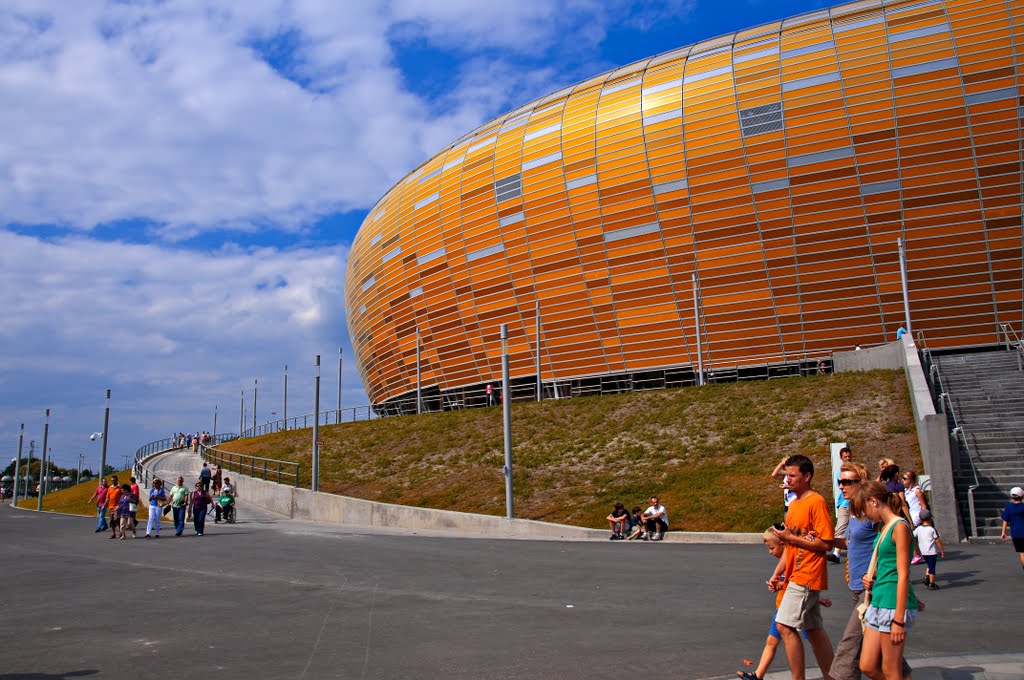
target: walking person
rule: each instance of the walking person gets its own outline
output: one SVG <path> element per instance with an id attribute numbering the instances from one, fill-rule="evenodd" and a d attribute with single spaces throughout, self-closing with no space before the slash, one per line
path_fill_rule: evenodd
<path id="1" fill-rule="evenodd" d="M 183 477 L 178 476 L 176 485 L 170 489 L 170 494 L 172 513 L 176 536 L 181 536 L 184 531 L 190 493 L 188 487 L 185 486 Z"/>
<path id="2" fill-rule="evenodd" d="M 132 517 L 134 526 L 133 527 L 133 532 L 137 526 L 137 509 L 141 499 L 141 491 L 139 486 L 135 477 L 131 476 L 129 480 L 130 489 L 136 500 L 134 503 L 135 507 L 132 509 L 133 515 Z"/>
<path id="3" fill-rule="evenodd" d="M 116 539 L 118 532 L 120 521 L 118 508 L 120 499 L 123 492 L 118 482 L 117 476 L 111 476 L 106 498 L 109 520 L 109 524 L 112 531 L 111 539 Z"/>
<path id="4" fill-rule="evenodd" d="M 849 502 L 845 495 L 840 492 L 835 500 L 836 514 L 835 537 L 837 538 L 845 537 L 849 522 Z M 852 462 L 852 454 L 851 450 L 848 446 L 844 446 L 839 450 L 840 466 Z M 841 549 L 837 540 L 837 544 L 833 551 L 827 554 L 827 558 L 829 562 L 836 563 L 840 562 Z"/>
<path id="5" fill-rule="evenodd" d="M 196 482 L 195 489 L 190 495 L 188 508 L 189 514 L 193 522 L 196 536 L 203 536 L 205 528 L 205 520 L 208 508 L 213 502 L 208 492 L 203 487 L 202 482 Z"/>
<path id="6" fill-rule="evenodd" d="M 805 680 L 805 653 L 799 631 L 805 631 L 824 679 L 828 680 L 833 657 L 833 648 L 823 623 L 820 610 L 820 593 L 828 588 L 828 563 L 824 555 L 833 548 L 834 532 L 830 509 L 822 496 L 810 488 L 814 473 L 814 463 L 804 455 L 792 455 L 784 462 L 785 486 L 797 496 L 790 504 L 783 530 L 772 529 L 785 545 L 785 551 L 769 581 L 769 589 L 780 590 L 783 580 L 787 584 L 780 604 L 776 621 L 785 649 L 793 680 Z"/>
<path id="7" fill-rule="evenodd" d="M 155 478 L 153 482 L 153 486 L 149 493 L 149 511 L 145 538 L 159 538 L 163 508 L 167 503 L 167 494 L 162 482 L 159 478 Z"/>
<path id="8" fill-rule="evenodd" d="M 874 543 L 877 533 L 874 523 L 870 519 L 851 517 L 844 537 L 836 537 L 836 545 L 847 550 L 847 578 L 852 604 L 852 610 L 842 637 L 835 650 L 829 675 L 835 680 L 861 680 L 860 657 L 864 636 L 858 608 L 865 596 L 865 589 L 862 579 L 869 567 Z M 839 489 L 848 502 L 864 482 L 870 479 L 869 471 L 863 464 L 848 462 L 841 466 L 839 478 Z M 911 668 L 904 658 L 902 674 L 906 678 L 911 677 Z"/>
<path id="9" fill-rule="evenodd" d="M 106 511 L 107 507 L 106 498 L 108 490 L 108 483 L 105 478 L 101 478 L 97 488 L 94 493 L 87 502 L 91 503 L 95 502 L 95 506 L 97 509 L 97 527 L 94 533 L 99 533 L 105 531 L 108 527 L 106 517 Z"/>
<path id="10" fill-rule="evenodd" d="M 212 473 L 206 462 L 203 462 L 199 475 L 199 480 L 202 485 L 203 491 L 208 493 L 209 491 L 212 480 Z"/>
<path id="11" fill-rule="evenodd" d="M 865 616 L 864 640 L 861 648 L 860 670 L 872 680 L 900 680 L 903 676 L 902 666 L 907 630 L 911 628 L 917 616 L 918 602 L 911 583 L 910 568 L 912 535 L 909 523 L 898 514 L 902 506 L 899 498 L 879 482 L 863 482 L 851 500 L 851 515 L 883 524 L 875 543 L 875 572 L 870 569 L 861 580 L 870 591 Z"/>
<path id="12" fill-rule="evenodd" d="M 1003 523 L 1001 533 L 1001 541 L 1007 541 L 1007 530 L 1009 529 L 1015 551 L 1018 553 L 1022 569 L 1024 569 L 1024 489 L 1018 486 L 1011 488 L 1011 502 L 1005 507 L 1001 517 Z"/>
<path id="13" fill-rule="evenodd" d="M 931 590 L 939 589 L 935 581 L 937 557 L 941 556 L 944 560 L 944 547 L 937 531 L 934 527 L 932 521 L 932 513 L 924 508 L 920 513 L 921 524 L 913 529 L 913 536 L 916 541 L 915 550 L 927 565 L 924 583 L 925 587 Z"/>
<path id="14" fill-rule="evenodd" d="M 127 530 L 132 531 L 132 539 L 136 538 L 135 524 L 133 522 L 133 516 L 135 512 L 131 510 L 133 504 L 137 509 L 137 498 L 132 495 L 130 485 L 126 483 L 120 487 L 121 492 L 118 504 L 119 540 L 125 540 Z"/>

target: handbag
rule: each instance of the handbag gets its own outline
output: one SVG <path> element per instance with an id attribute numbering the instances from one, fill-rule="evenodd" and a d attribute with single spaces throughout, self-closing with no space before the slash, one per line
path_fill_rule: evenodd
<path id="1" fill-rule="evenodd" d="M 171 512 L 172 508 L 172 507 L 169 503 L 162 508 L 162 516 L 166 516 Z"/>
<path id="2" fill-rule="evenodd" d="M 901 518 L 897 517 L 884 527 L 878 540 L 875 545 L 869 567 L 866 573 L 871 583 L 873 583 L 877 572 L 877 565 L 878 549 L 887 534 L 891 533 L 892 529 Z M 865 616 L 871 600 L 871 586 L 866 586 L 864 592 L 864 599 L 856 607 L 862 630 L 863 631 L 867 624 Z"/>

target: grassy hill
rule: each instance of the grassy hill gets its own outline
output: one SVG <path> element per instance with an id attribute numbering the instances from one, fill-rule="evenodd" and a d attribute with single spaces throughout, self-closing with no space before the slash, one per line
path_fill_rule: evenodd
<path id="1" fill-rule="evenodd" d="M 851 444 L 856 458 L 875 472 L 878 457 L 893 457 L 903 469 L 922 470 L 904 374 L 900 371 L 875 371 L 571 399 L 514 405 L 512 422 L 515 511 L 517 517 L 602 528 L 614 501 L 643 506 L 656 493 L 667 508 L 673 528 L 699 531 L 759 531 L 781 517 L 781 490 L 767 476 L 784 455 L 808 454 L 820 471 L 815 486 L 829 499 L 828 444 L 837 440 Z M 493 407 L 321 427 L 321 490 L 373 500 L 416 506 L 505 515 L 501 408 Z M 220 448 L 237 453 L 297 461 L 302 464 L 302 484 L 308 485 L 311 459 L 311 428 L 228 442 Z"/>

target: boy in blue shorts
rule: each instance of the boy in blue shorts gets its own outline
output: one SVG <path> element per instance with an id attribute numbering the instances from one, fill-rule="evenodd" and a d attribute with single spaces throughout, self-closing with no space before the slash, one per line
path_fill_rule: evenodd
<path id="1" fill-rule="evenodd" d="M 758 665 L 754 671 L 738 671 L 737 676 L 743 680 L 762 680 L 765 676 L 774 659 L 780 642 L 781 636 L 776 624 L 775 616 L 774 614 L 768 634 Z M 784 553 L 785 548 L 771 527 L 764 532 L 762 539 L 770 555 L 779 560 Z M 781 586 L 776 591 L 776 597 L 775 608 L 776 614 L 784 593 L 786 584 L 783 578 Z M 821 606 L 830 607 L 832 603 L 829 598 L 820 598 Z M 807 639 L 806 631 L 802 631 L 803 638 Z M 773 590 L 770 583 L 769 590 Z"/>

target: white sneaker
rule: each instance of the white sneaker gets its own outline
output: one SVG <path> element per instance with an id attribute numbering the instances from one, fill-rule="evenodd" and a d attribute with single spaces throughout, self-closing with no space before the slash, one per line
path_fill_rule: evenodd
<path id="1" fill-rule="evenodd" d="M 661 532 L 657 532 L 654 536 L 652 540 L 659 541 L 661 541 L 663 537 L 663 533 Z"/>

